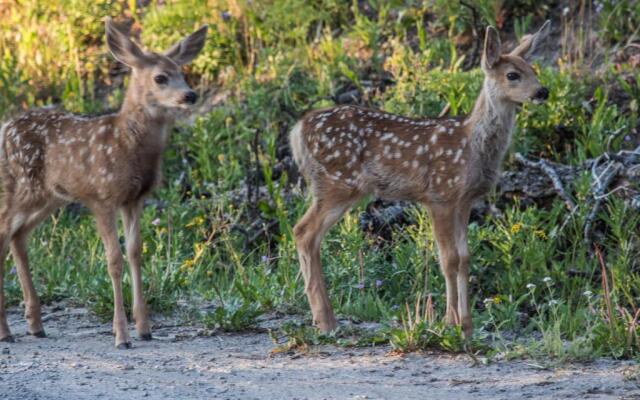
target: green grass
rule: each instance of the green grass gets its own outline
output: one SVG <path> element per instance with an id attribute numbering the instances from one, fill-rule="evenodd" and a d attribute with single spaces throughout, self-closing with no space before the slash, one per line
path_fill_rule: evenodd
<path id="1" fill-rule="evenodd" d="M 33 105 L 57 102 L 74 111 L 91 112 L 117 105 L 124 88 L 113 87 L 107 72 L 112 60 L 102 42 L 102 17 L 131 16 L 142 29 L 142 43 L 159 51 L 205 22 L 212 28 L 203 54 L 188 69 L 190 81 L 200 88 L 226 93 L 227 101 L 173 134 L 166 156 L 166 181 L 144 213 L 144 289 L 154 312 L 171 312 L 181 298 L 214 303 L 214 310 L 199 317 L 208 328 L 234 331 L 253 328 L 259 315 L 276 310 L 309 316 L 291 230 L 309 202 L 282 163 L 286 131 L 306 109 L 332 105 L 331 97 L 344 88 L 360 88 L 371 106 L 413 116 L 437 115 L 448 104 L 452 115 L 469 113 L 482 83 L 482 71 L 461 69 L 468 54 L 453 44 L 472 24 L 471 11 L 455 2 L 436 1 L 423 6 L 397 1 L 369 1 L 369 12 L 355 2 L 334 0 L 258 2 L 180 0 L 131 9 L 131 1 L 26 1 L 0 11 L 0 117 Z M 526 207 L 518 200 L 502 204 L 502 213 L 470 226 L 472 297 L 476 334 L 466 350 L 567 360 L 587 360 L 598 356 L 639 357 L 637 312 L 640 299 L 639 237 L 640 215 L 621 199 L 612 196 L 600 213 L 602 263 L 582 241 L 582 231 L 588 211 L 590 177 L 585 174 L 571 189 L 580 207 L 570 219 L 562 200 Z M 358 228 L 362 203 L 329 233 L 321 252 L 334 309 L 342 318 L 383 323 L 379 332 L 343 332 L 328 338 L 305 326 L 287 325 L 278 333 L 288 349 L 315 343 L 354 345 L 391 344 L 398 352 L 432 348 L 465 351 L 459 330 L 443 326 L 444 285 L 426 211 L 416 208 L 411 211 L 412 225 L 393 231 L 393 242 L 382 247 Z M 583 69 L 562 63 L 561 68 L 538 66 L 541 81 L 551 89 L 551 99 L 543 106 L 525 106 L 519 115 L 513 150 L 573 165 L 603 153 L 613 132 L 623 132 L 610 142 L 611 150 L 623 148 L 637 123 L 640 74 L 624 63 L 584 75 Z M 89 214 L 64 211 L 38 228 L 31 240 L 30 255 L 36 285 L 45 303 L 64 298 L 89 308 L 107 320 L 112 314 L 112 294 L 103 251 Z M 535 1 L 478 2 L 481 23 L 497 23 L 506 17 L 520 36 L 542 19 Z M 632 36 L 632 2 L 604 2 L 601 37 L 604 44 Z M 6 288 L 11 305 L 22 299 L 12 260 L 7 262 Z M 264 189 L 258 201 L 248 201 L 242 188 L 257 181 Z M 631 97 L 629 107 L 619 107 L 611 98 L 615 84 Z M 370 83 L 388 74 L 394 82 L 384 90 L 370 90 Z M 125 273 L 125 300 L 130 307 L 130 279 Z M 258 233 L 266 224 L 269 234 Z M 514 166 L 507 158 L 505 169 Z"/>

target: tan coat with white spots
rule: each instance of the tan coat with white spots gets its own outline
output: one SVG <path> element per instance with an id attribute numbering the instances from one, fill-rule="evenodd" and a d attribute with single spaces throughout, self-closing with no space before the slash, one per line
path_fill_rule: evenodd
<path id="1" fill-rule="evenodd" d="M 328 185 L 336 185 L 355 192 L 371 194 L 388 200 L 441 201 L 458 197 L 460 189 L 464 186 L 468 164 L 470 131 L 461 119 L 431 119 L 419 120 L 354 106 L 342 106 L 336 108 L 311 112 L 300 122 L 299 131 L 305 133 L 300 139 L 307 151 L 295 151 L 296 160 L 313 185 L 324 180 L 329 181 Z"/>
<path id="2" fill-rule="evenodd" d="M 123 106 L 118 113 L 96 117 L 85 117 L 48 109 L 32 110 L 4 124 L 0 130 L 0 171 L 3 189 L 3 202 L 0 211 L 0 341 L 13 341 L 6 319 L 3 285 L 4 262 L 10 244 L 23 292 L 29 334 L 44 337 L 39 300 L 32 281 L 27 258 L 26 243 L 29 233 L 56 209 L 72 201 L 82 202 L 92 211 L 107 254 L 108 270 L 112 280 L 114 297 L 114 321 L 115 344 L 119 348 L 127 348 L 131 345 L 123 301 L 121 284 L 123 259 L 117 234 L 117 212 L 122 212 L 133 290 L 133 315 L 139 337 L 148 341 L 151 337 L 147 307 L 142 291 L 140 221 L 144 196 L 148 194 L 160 180 L 160 165 L 168 133 L 177 109 L 185 109 L 195 103 L 197 96 L 184 81 L 180 66 L 191 61 L 203 47 L 207 29 L 203 27 L 163 54 L 144 52 L 109 20 L 106 25 L 108 47 L 114 56 L 132 69 L 132 75 Z"/>
<path id="3" fill-rule="evenodd" d="M 415 119 L 355 106 L 343 106 L 310 112 L 292 128 L 290 139 L 294 159 L 309 183 L 313 204 L 294 229 L 301 267 L 314 320 L 321 330 L 330 331 L 337 326 L 326 288 L 320 260 L 320 244 L 324 235 L 352 205 L 364 196 L 371 195 L 390 200 L 408 200 L 423 203 L 430 213 L 439 250 L 440 261 L 446 280 L 448 322 L 461 324 L 467 337 L 473 331 L 468 296 L 469 255 L 467 241 L 467 226 L 472 203 L 490 190 L 499 174 L 501 162 L 508 149 L 514 127 L 517 105 L 527 101 L 542 102 L 548 97 L 548 90 L 541 86 L 531 66 L 525 61 L 548 31 L 548 21 L 536 34 L 525 37 L 511 53 L 502 55 L 498 33 L 492 28 L 487 29 L 482 65 L 485 76 L 483 88 L 470 115 L 462 118 Z"/>
<path id="4" fill-rule="evenodd" d="M 158 180 L 161 154 L 165 144 L 166 128 L 165 121 L 146 120 L 143 112 L 134 117 L 128 113 L 124 119 L 115 114 L 92 118 L 85 118 L 64 112 L 40 109 L 29 111 L 6 125 L 3 131 L 0 165 L 5 192 L 12 193 L 7 199 L 19 204 L 21 209 L 37 208 L 49 202 L 63 203 L 77 200 L 87 204 L 98 202 L 111 202 L 122 204 L 134 202 L 149 192 Z M 136 130 L 133 125 L 140 125 Z"/>

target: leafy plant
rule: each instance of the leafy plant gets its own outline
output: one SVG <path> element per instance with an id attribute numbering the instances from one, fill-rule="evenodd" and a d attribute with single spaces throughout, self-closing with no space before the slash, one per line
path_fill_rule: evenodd
<path id="1" fill-rule="evenodd" d="M 243 299 L 237 299 L 234 298 L 225 300 L 225 304 L 218 307 L 212 312 L 207 313 L 203 318 L 203 322 L 208 329 L 220 329 L 229 332 L 234 332 L 246 330 L 254 326 L 257 318 L 262 314 L 259 305 L 247 301 Z"/>

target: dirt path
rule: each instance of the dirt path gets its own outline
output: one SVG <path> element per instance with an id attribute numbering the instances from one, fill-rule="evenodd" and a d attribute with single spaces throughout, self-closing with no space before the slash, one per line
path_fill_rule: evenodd
<path id="1" fill-rule="evenodd" d="M 498 363 L 471 368 L 468 357 L 433 354 L 413 354 L 403 357 L 388 355 L 388 347 L 352 350 L 328 346 L 316 349 L 309 355 L 269 354 L 274 347 L 267 334 L 225 334 L 202 338 L 197 327 L 175 327 L 168 322 L 154 330 L 155 340 L 148 342 L 134 341 L 134 349 L 127 351 L 117 351 L 113 347 L 109 324 L 100 323 L 83 309 L 49 309 L 45 316 L 48 339 L 39 339 L 19 334 L 26 326 L 17 309 L 12 309 L 8 318 L 18 341 L 12 344 L 0 343 L 0 398 L 25 400 L 38 399 L 204 399 L 490 399 L 640 399 L 640 387 L 637 382 L 624 379 L 623 372 L 632 363 L 601 360 L 588 366 L 579 365 L 553 370 L 542 370 L 522 361 Z"/>

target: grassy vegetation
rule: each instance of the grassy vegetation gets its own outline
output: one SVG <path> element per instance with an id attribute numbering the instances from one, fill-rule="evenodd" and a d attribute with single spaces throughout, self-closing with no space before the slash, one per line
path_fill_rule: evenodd
<path id="1" fill-rule="evenodd" d="M 113 63 L 103 43 L 103 17 L 130 18 L 146 47 L 162 49 L 204 22 L 212 27 L 204 52 L 188 69 L 190 79 L 200 90 L 225 94 L 226 100 L 188 126 L 177 128 L 166 156 L 166 183 L 144 210 L 144 286 L 154 312 L 170 312 L 182 298 L 216 303 L 216 310 L 200 317 L 209 327 L 235 331 L 252 327 L 258 315 L 275 310 L 309 316 L 291 230 L 307 205 L 286 146 L 286 131 L 305 110 L 333 104 L 339 94 L 356 89 L 364 104 L 412 116 L 437 115 L 448 103 L 452 115 L 469 113 L 481 85 L 482 72 L 464 68 L 471 55 L 473 25 L 496 24 L 515 39 L 549 16 L 565 30 L 573 27 L 555 1 L 541 7 L 538 2 L 521 0 L 477 1 L 476 13 L 456 1 L 392 1 L 288 0 L 251 2 L 240 0 L 173 0 L 138 8 L 135 1 L 22 1 L 17 5 L 0 6 L 0 117 L 34 105 L 61 103 L 71 111 L 90 112 L 116 107 L 124 89 L 108 72 Z M 590 179 L 587 173 L 570 188 L 580 206 L 570 218 L 562 200 L 526 207 L 519 201 L 501 202 L 501 213 L 471 224 L 470 235 L 475 334 L 474 349 L 490 342 L 492 351 L 508 355 L 549 356 L 559 360 L 583 360 L 598 356 L 637 357 L 640 353 L 638 314 L 640 303 L 640 215 L 623 200 L 612 195 L 600 215 L 598 243 L 602 259 L 581 238 L 587 215 Z M 361 231 L 359 217 L 366 204 L 362 204 L 331 231 L 321 252 L 336 313 L 357 321 L 381 321 L 386 327 L 376 334 L 339 333 L 331 341 L 355 346 L 389 341 L 399 352 L 431 347 L 460 352 L 463 347 L 458 329 L 443 327 L 444 286 L 426 211 L 413 208 L 410 224 L 393 232 L 393 242 L 385 244 Z M 616 150 L 638 144 L 639 72 L 630 65 L 613 59 L 608 51 L 637 33 L 638 2 L 604 0 L 588 10 L 597 14 L 598 47 L 605 56 L 597 70 L 585 68 L 589 53 L 565 50 L 556 67 L 537 65 L 541 81 L 552 90 L 549 103 L 541 106 L 525 106 L 519 117 L 513 150 L 569 164 L 578 164 L 610 148 Z M 106 319 L 111 316 L 112 296 L 103 250 L 88 213 L 65 211 L 40 227 L 33 236 L 30 255 L 37 288 L 45 303 L 64 298 L 87 306 Z M 282 329 L 290 348 L 325 340 L 307 328 L 288 324 Z M 13 305 L 22 298 L 12 261 L 7 264 L 6 290 Z M 627 94 L 622 103 L 612 96 L 613 92 Z M 609 143 L 611 133 L 622 132 Z"/>

